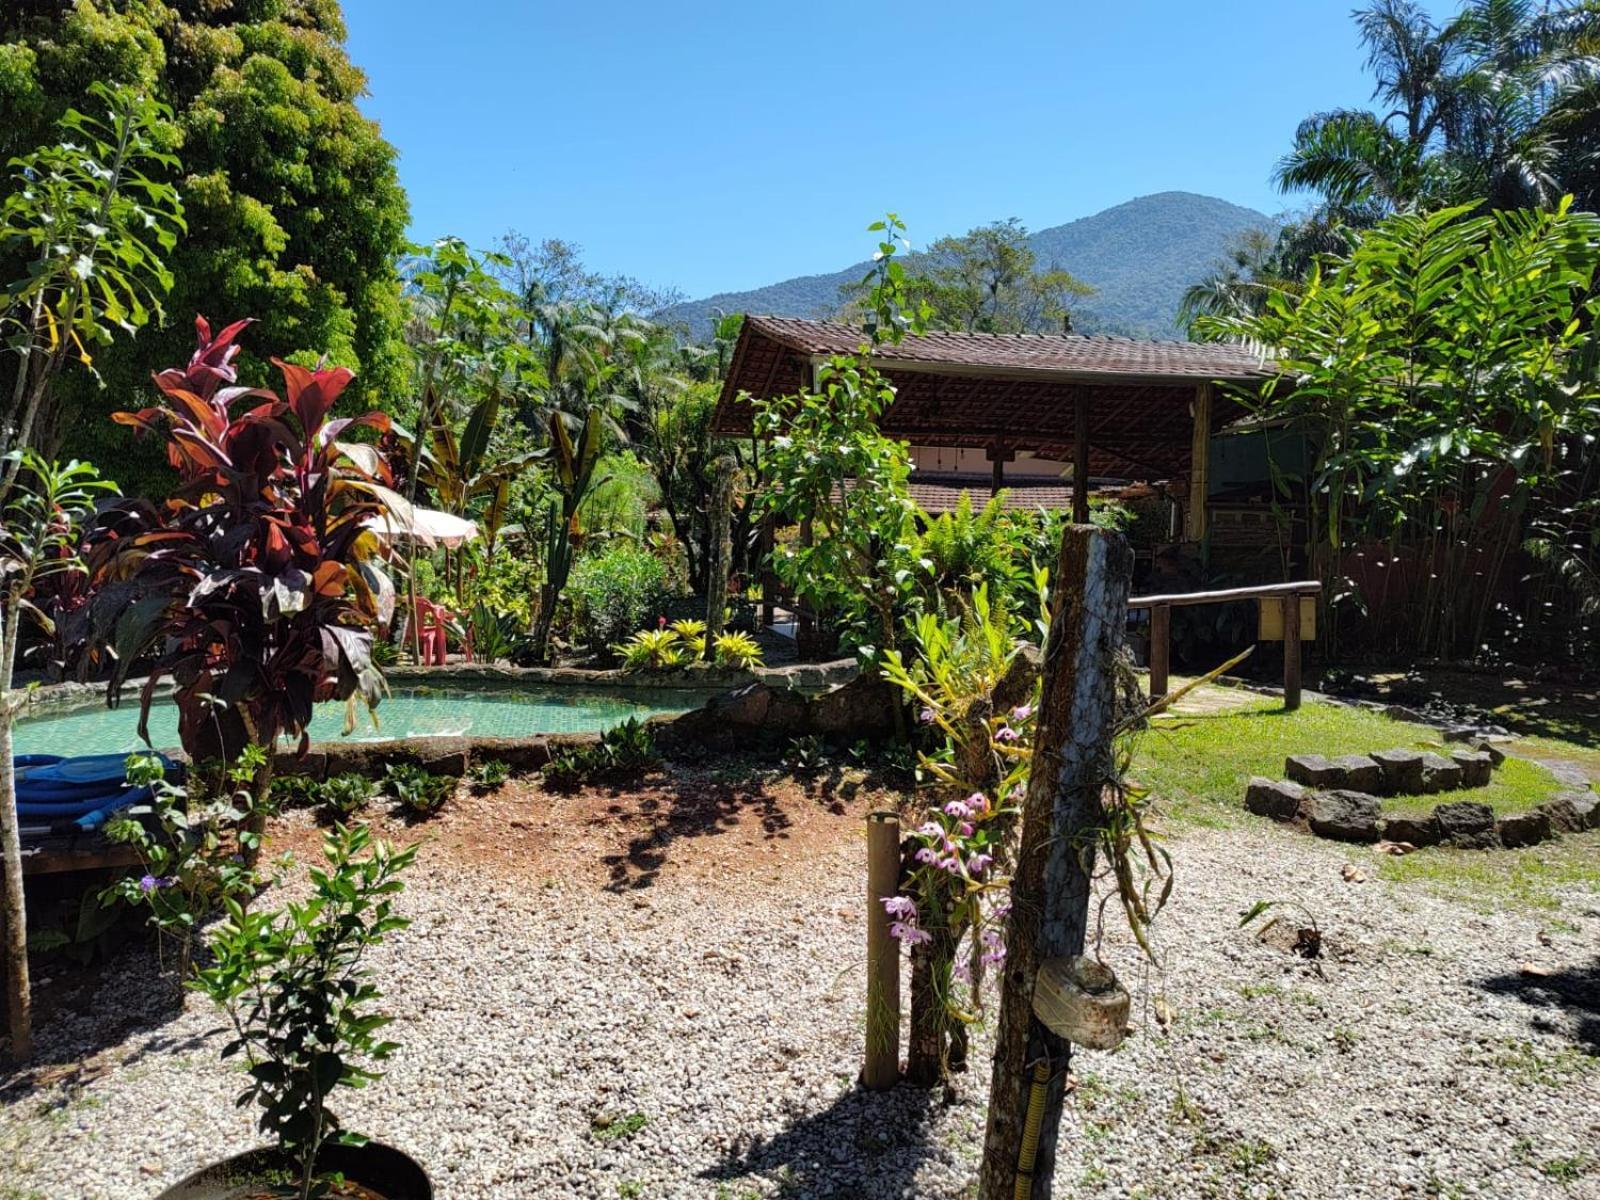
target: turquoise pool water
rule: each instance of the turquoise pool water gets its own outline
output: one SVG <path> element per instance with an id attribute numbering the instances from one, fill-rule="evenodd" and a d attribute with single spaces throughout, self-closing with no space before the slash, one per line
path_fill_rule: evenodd
<path id="1" fill-rule="evenodd" d="M 687 711 L 706 702 L 707 693 L 616 688 L 578 693 L 565 687 L 467 688 L 396 687 L 379 705 L 377 729 L 364 713 L 349 740 L 378 741 L 445 735 L 524 736 L 544 733 L 597 732 L 634 717 Z M 69 755 L 130 752 L 144 747 L 137 734 L 138 708 L 131 694 L 122 707 L 112 711 L 99 704 L 20 720 L 15 731 L 15 752 Z M 176 707 L 164 699 L 151 707 L 150 740 L 159 750 L 178 746 Z M 318 705 L 310 731 L 312 741 L 342 738 L 346 708 L 341 701 Z"/>

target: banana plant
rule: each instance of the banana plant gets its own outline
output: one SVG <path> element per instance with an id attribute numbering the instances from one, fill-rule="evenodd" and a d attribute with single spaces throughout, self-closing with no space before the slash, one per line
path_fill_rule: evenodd
<path id="1" fill-rule="evenodd" d="M 481 498 L 487 498 L 477 518 L 484 540 L 486 555 L 491 559 L 510 506 L 512 482 L 545 454 L 541 451 L 521 453 L 502 458 L 490 457 L 491 435 L 500 412 L 501 398 L 497 388 L 472 409 L 459 437 L 450 425 L 440 421 L 431 431 L 431 447 L 420 462 L 421 481 L 431 488 L 442 508 L 464 518 Z"/>
<path id="2" fill-rule="evenodd" d="M 607 481 L 593 477 L 602 453 L 606 416 L 601 405 L 587 408 L 576 442 L 569 431 L 565 415 L 557 411 L 549 416 L 552 476 L 557 492 L 546 511 L 545 532 L 546 580 L 541 587 L 533 637 L 533 652 L 537 662 L 547 661 L 549 637 L 555 611 L 568 580 L 573 562 L 573 536 L 579 532 L 578 511 L 585 497 L 595 487 Z"/>

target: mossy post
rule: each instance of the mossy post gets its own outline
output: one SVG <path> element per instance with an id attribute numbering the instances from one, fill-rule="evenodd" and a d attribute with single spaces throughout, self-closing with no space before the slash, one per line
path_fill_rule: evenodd
<path id="1" fill-rule="evenodd" d="M 1122 535 L 1076 524 L 1065 530 L 1052 595 L 1053 618 L 1044 654 L 1042 687 L 1033 759 L 1012 886 L 987 1131 L 978 1192 L 979 1200 L 1043 1199 L 1050 1195 L 1071 1046 L 1036 1020 L 1032 1005 L 1036 976 L 1044 960 L 1081 954 L 1085 947 L 1096 829 L 1103 824 L 1102 791 L 1113 770 L 1112 741 L 1115 719 L 1117 657 L 1123 638 L 1134 555 Z"/>
<path id="2" fill-rule="evenodd" d="M 705 642 L 703 656 L 707 662 L 715 662 L 715 644 L 723 629 L 732 556 L 731 525 L 736 464 L 732 456 L 724 455 L 715 462 L 709 515 L 710 561 L 707 579 L 707 606 Z"/>

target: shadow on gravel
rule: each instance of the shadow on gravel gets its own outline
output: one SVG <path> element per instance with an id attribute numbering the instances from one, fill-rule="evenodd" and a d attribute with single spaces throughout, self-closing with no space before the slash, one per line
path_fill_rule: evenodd
<path id="1" fill-rule="evenodd" d="M 624 822 L 631 829 L 639 830 L 630 838 L 624 851 L 602 857 L 611 877 L 605 888 L 617 894 L 651 887 L 668 859 L 670 847 L 680 839 L 717 836 L 754 823 L 768 840 L 786 837 L 793 820 L 783 812 L 780 799 L 759 782 L 698 778 L 680 779 L 668 774 L 662 785 L 607 806 L 605 822 Z"/>
<path id="2" fill-rule="evenodd" d="M 701 1178 L 719 1182 L 734 1182 L 759 1174 L 778 1182 L 781 1195 L 816 1200 L 891 1200 L 916 1194 L 916 1175 L 928 1159 L 950 1154 L 935 1141 L 935 1115 L 941 1106 L 938 1092 L 901 1085 L 888 1092 L 868 1092 L 858 1087 L 843 1095 L 828 1110 L 803 1118 L 773 1137 L 733 1146 L 720 1164 L 701 1173 Z"/>
<path id="3" fill-rule="evenodd" d="M 203 1037 L 165 1035 L 158 1032 L 181 1014 L 183 994 L 172 971 L 162 971 L 154 950 L 141 944 L 100 962 L 80 967 L 58 964 L 34 965 L 35 977 L 51 979 L 49 984 L 36 990 L 34 1015 L 35 1055 L 23 1066 L 0 1071 L 0 1105 L 8 1105 L 39 1091 L 61 1089 L 49 1106 L 65 1102 L 77 1088 L 114 1069 L 133 1064 L 149 1056 L 168 1056 L 198 1050 L 204 1045 Z M 131 1040 L 138 1044 L 124 1052 L 105 1053 Z"/>
<path id="4" fill-rule="evenodd" d="M 1479 981 L 1478 986 L 1491 993 L 1516 998 L 1533 1007 L 1564 1012 L 1576 1025 L 1576 1040 L 1594 1055 L 1600 1055 L 1600 957 L 1587 966 L 1574 966 L 1546 975 L 1521 971 L 1495 976 Z M 1553 1032 L 1566 1032 L 1564 1024 L 1542 1020 L 1538 1022 Z"/>

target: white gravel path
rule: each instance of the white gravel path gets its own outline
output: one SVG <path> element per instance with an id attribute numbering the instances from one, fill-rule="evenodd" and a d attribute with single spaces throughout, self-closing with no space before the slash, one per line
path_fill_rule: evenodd
<path id="1" fill-rule="evenodd" d="M 578 869 L 565 879 L 485 869 L 438 841 L 424 849 L 403 904 L 416 923 L 380 954 L 402 1049 L 382 1083 L 344 1102 L 346 1123 L 412 1152 L 430 1168 L 441 1200 L 803 1197 L 946 1200 L 972 1196 L 987 1060 L 952 1107 L 908 1088 L 869 1098 L 853 1090 L 862 1022 L 863 880 L 853 811 L 829 847 L 803 855 L 767 855 L 745 872 L 664 874 L 651 889 L 617 894 Z M 1079 1057 L 1079 1087 L 1069 1102 L 1056 1195 L 1095 1198 L 1600 1197 L 1600 1001 L 1549 1003 L 1568 970 L 1590 988 L 1600 967 L 1600 894 L 1580 886 L 1551 912 L 1481 912 L 1413 885 L 1342 881 L 1340 848 L 1253 823 L 1230 830 L 1192 830 L 1172 841 L 1181 872 L 1175 903 L 1163 917 L 1167 997 L 1178 1014 L 1170 1037 L 1143 1011 L 1138 1032 L 1119 1053 Z M 0 1089 L 0 1200 L 144 1200 L 200 1164 L 254 1143 L 249 1116 L 233 1107 L 239 1076 L 215 1060 L 214 1016 L 197 996 L 175 1020 L 118 1036 L 97 1035 L 149 1002 L 148 961 L 126 953 L 81 1013 L 60 1013 L 42 1032 L 43 1074 Z M 1320 972 L 1237 929 L 1237 913 L 1259 897 L 1299 897 L 1313 909 L 1331 948 Z M 1110 939 L 1106 957 L 1129 977 L 1139 974 L 1127 946 Z"/>

